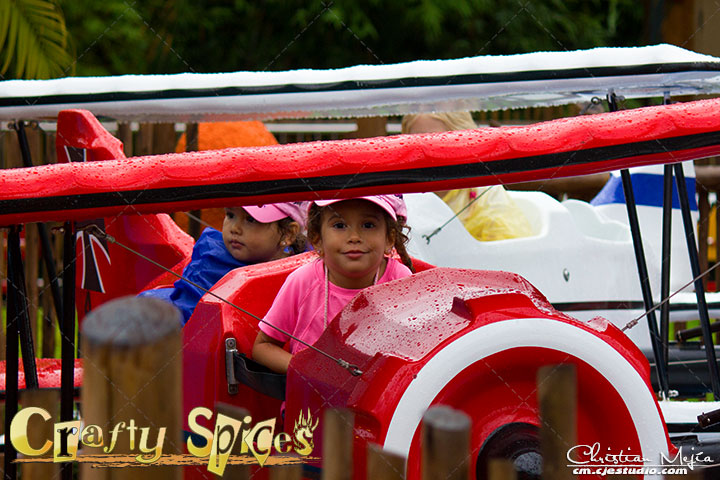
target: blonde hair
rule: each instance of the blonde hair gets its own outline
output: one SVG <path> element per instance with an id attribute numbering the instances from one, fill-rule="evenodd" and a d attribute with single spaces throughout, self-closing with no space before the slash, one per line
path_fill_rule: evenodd
<path id="1" fill-rule="evenodd" d="M 440 121 L 446 126 L 448 130 L 461 130 L 476 129 L 477 127 L 470 113 L 466 111 L 459 111 L 455 112 L 427 113 L 405 115 L 402 120 L 401 127 L 401 132 L 404 134 L 408 133 L 417 119 L 423 115 Z"/>

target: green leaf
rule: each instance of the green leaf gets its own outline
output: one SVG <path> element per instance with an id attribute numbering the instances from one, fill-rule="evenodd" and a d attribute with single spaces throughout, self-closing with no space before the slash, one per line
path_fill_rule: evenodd
<path id="1" fill-rule="evenodd" d="M 4 62 L 0 70 L 0 75 L 10 71 L 17 78 L 47 78 L 63 75 L 72 64 L 72 58 L 67 50 L 68 34 L 63 16 L 57 0 L 3 0 L 0 9 L 0 51 L 4 51 Z"/>

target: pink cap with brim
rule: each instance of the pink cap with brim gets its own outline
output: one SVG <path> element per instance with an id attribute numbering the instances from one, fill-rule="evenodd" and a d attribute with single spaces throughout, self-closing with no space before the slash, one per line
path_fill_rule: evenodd
<path id="1" fill-rule="evenodd" d="M 267 204 L 254 206 L 243 206 L 242 208 L 251 216 L 256 220 L 262 223 L 269 223 L 280 220 L 284 218 L 289 217 L 300 224 L 302 233 L 305 231 L 307 222 L 307 208 L 308 202 L 286 202 L 284 203 Z"/>
<path id="2" fill-rule="evenodd" d="M 379 206 L 390 215 L 393 219 L 397 220 L 398 215 L 407 219 L 407 209 L 402 194 L 395 194 L 391 195 L 380 195 L 356 197 L 349 199 L 337 199 L 313 201 L 316 205 L 323 207 L 346 200 L 357 199 L 361 199 L 369 201 Z"/>

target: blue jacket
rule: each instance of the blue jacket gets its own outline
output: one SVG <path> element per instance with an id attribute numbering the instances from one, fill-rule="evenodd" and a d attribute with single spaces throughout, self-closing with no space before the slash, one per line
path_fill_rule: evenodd
<path id="1" fill-rule="evenodd" d="M 185 268 L 183 272 L 184 277 L 208 290 L 226 274 L 233 269 L 246 266 L 246 264 L 235 259 L 226 248 L 223 241 L 221 232 L 215 229 L 207 227 L 203 232 L 193 248 L 191 261 Z M 188 321 L 201 297 L 206 293 L 202 290 L 181 279 L 176 281 L 173 287 L 162 288 L 141 292 L 139 296 L 159 298 L 176 306 L 182 313 L 182 326 Z"/>

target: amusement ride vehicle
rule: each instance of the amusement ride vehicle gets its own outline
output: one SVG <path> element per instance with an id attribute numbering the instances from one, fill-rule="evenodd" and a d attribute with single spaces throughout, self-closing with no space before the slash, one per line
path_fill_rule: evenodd
<path id="1" fill-rule="evenodd" d="M 136 77 L 0 83 L 0 119 L 57 119 L 58 164 L 0 171 L 0 226 L 14 226 L 32 222 L 66 222 L 66 265 L 79 246 L 78 296 L 79 316 L 113 298 L 172 283 L 189 259 L 193 241 L 164 213 L 210 206 L 243 205 L 388 193 L 407 193 L 416 275 L 362 290 L 332 322 L 314 346 L 294 355 L 286 378 L 255 370 L 248 357 L 261 319 L 288 273 L 314 258 L 314 252 L 231 271 L 203 297 L 183 330 L 184 410 L 225 402 L 247 408 L 255 419 L 277 416 L 284 397 L 286 422 L 308 413 L 318 419 L 327 407 L 348 407 L 355 415 L 356 477 L 364 478 L 363 454 L 369 441 L 408 458 L 408 478 L 420 478 L 419 419 L 429 407 L 443 403 L 468 414 L 473 421 L 471 470 L 483 479 L 490 452 L 502 452 L 528 475 L 538 475 L 536 373 L 541 366 L 568 363 L 578 370 L 578 443 L 640 453 L 647 460 L 672 455 L 682 443 L 718 452 L 718 443 L 698 432 L 697 415 L 720 408 L 720 403 L 671 401 L 668 367 L 677 351 L 660 338 L 652 309 L 665 309 L 669 270 L 651 257 L 646 263 L 632 193 L 630 167 L 675 164 L 665 171 L 676 178 L 684 236 L 694 248 L 692 217 L 682 162 L 720 154 L 720 99 L 661 105 L 510 127 L 125 158 L 121 145 L 95 117 L 180 121 L 388 115 L 439 110 L 482 110 L 572 103 L 605 97 L 614 111 L 617 99 L 720 93 L 720 59 L 664 46 L 491 57 L 433 62 L 315 71 Z M 606 172 L 622 168 L 630 221 L 613 221 L 585 202 L 557 202 L 540 193 L 512 193 L 536 227 L 533 237 L 495 242 L 474 241 L 439 198 L 424 192 Z M 690 272 L 705 339 L 695 350 L 708 367 L 696 377 L 698 390 L 720 396 L 720 383 L 706 304 L 714 298 L 703 291 L 695 254 L 681 271 Z M 72 402 L 73 358 L 63 357 L 64 403 Z M 73 319 L 71 281 L 65 282 L 65 329 Z M 23 384 L 38 385 L 32 360 L 25 354 Z M 6 402 L 17 401 L 14 372 L 7 368 Z M 633 307 L 608 319 L 596 315 L 628 301 Z M 214 478 L 205 470 L 187 468 L 185 478 Z M 647 336 L 625 334 L 641 324 Z M 660 290 L 650 275 L 663 270 Z M 8 243 L 17 242 L 17 228 L 13 227 Z M 653 376 L 647 359 L 641 348 L 653 357 Z M 96 292 L 88 288 L 90 278 L 96 279 Z"/>

